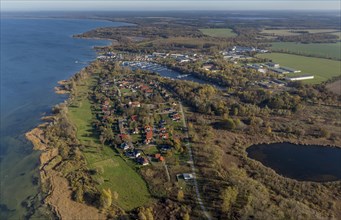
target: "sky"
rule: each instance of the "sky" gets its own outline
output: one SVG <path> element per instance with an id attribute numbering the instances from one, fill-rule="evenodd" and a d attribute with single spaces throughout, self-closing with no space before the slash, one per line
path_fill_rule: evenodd
<path id="1" fill-rule="evenodd" d="M 103 10 L 107 11 L 122 10 L 341 10 L 341 4 L 339 0 L 146 0 L 82 0 L 5 0 L 1 0 L 1 11 L 54 11 L 58 10 L 69 11 L 78 11 Z"/>

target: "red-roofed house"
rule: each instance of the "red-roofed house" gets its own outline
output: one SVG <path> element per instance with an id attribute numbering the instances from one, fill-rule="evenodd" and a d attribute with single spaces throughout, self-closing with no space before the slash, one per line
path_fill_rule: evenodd
<path id="1" fill-rule="evenodd" d="M 150 131 L 146 132 L 146 136 L 145 143 L 148 144 L 150 143 L 153 137 L 153 133 L 151 129 Z"/>
<path id="2" fill-rule="evenodd" d="M 136 115 L 132 115 L 131 118 L 132 121 L 137 121 L 138 120 L 138 116 Z"/>
<path id="3" fill-rule="evenodd" d="M 160 134 L 160 138 L 164 139 L 168 139 L 169 138 L 169 134 L 167 133 L 162 133 L 164 134 Z"/>
<path id="4" fill-rule="evenodd" d="M 119 137 L 120 137 L 122 141 L 128 140 L 129 139 L 129 135 L 127 134 L 120 134 Z"/>

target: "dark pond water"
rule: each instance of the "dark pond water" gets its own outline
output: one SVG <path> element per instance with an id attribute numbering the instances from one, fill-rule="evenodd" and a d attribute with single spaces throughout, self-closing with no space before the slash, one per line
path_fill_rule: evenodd
<path id="1" fill-rule="evenodd" d="M 341 180 L 341 148 L 326 147 L 313 145 L 306 146 L 287 143 L 276 143 L 274 144 L 269 144 L 253 145 L 247 149 L 248 156 L 253 159 L 260 161 L 264 165 L 271 168 L 281 175 L 294 179 L 302 181 L 307 181 L 324 182 Z"/>

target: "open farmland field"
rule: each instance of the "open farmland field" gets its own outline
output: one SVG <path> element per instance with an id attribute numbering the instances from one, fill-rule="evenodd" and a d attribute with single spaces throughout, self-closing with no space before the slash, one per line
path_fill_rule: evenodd
<path id="1" fill-rule="evenodd" d="M 335 43 L 320 43 L 304 44 L 292 42 L 274 42 L 276 43 L 272 43 L 272 45 L 271 49 L 274 51 L 287 53 L 291 53 L 308 56 L 314 56 L 324 58 L 329 58 L 339 60 L 341 59 L 341 42 Z"/>
<path id="2" fill-rule="evenodd" d="M 309 74 L 314 75 L 315 79 L 305 81 L 304 82 L 317 84 L 339 75 L 341 74 L 341 61 L 330 60 L 326 59 L 310 57 L 295 55 L 280 53 L 271 53 L 267 54 L 261 54 L 257 57 L 270 59 L 274 62 L 278 63 L 282 66 L 285 66 L 301 70 L 301 73 L 292 73 L 287 75 L 292 76 L 305 74 Z"/>
<path id="3" fill-rule="evenodd" d="M 261 31 L 261 34 L 271 35 L 282 36 L 293 36 L 302 34 L 298 32 L 302 31 L 307 31 L 307 32 L 312 34 L 321 33 L 330 33 L 337 32 L 340 30 L 332 29 L 293 29 L 265 29 Z"/>
<path id="4" fill-rule="evenodd" d="M 226 28 L 211 28 L 209 29 L 198 29 L 205 35 L 207 35 L 213 37 L 236 37 L 237 35 L 238 34 L 234 33 L 232 29 Z"/>

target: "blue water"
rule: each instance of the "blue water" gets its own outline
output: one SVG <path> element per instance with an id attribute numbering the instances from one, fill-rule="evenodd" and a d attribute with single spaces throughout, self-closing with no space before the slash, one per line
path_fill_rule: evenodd
<path id="1" fill-rule="evenodd" d="M 0 219 L 17 219 L 26 214 L 20 204 L 27 197 L 37 193 L 38 187 L 32 184 L 32 176 L 38 176 L 37 169 L 39 152 L 32 152 L 32 146 L 24 137 L 24 133 L 38 125 L 42 116 L 50 111 L 51 107 L 62 101 L 66 98 L 55 94 L 53 88 L 57 85 L 57 81 L 68 78 L 97 56 L 92 46 L 102 46 L 110 44 L 111 41 L 79 39 L 72 38 L 73 34 L 81 33 L 98 27 L 111 26 L 121 26 L 126 24 L 106 21 L 65 19 L 35 19 L 1 18 L 1 25 L 1 109 L 0 148 L 1 164 Z"/>

